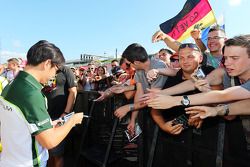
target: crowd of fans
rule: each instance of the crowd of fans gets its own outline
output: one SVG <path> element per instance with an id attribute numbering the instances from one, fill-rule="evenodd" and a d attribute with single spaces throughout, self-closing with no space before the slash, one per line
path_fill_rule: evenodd
<path id="1" fill-rule="evenodd" d="M 153 134 L 154 127 L 160 127 L 155 160 L 158 167 L 165 166 L 173 167 L 198 166 L 207 167 L 215 166 L 216 160 L 216 154 L 194 152 L 195 148 L 205 147 L 216 152 L 220 131 L 219 125 L 222 121 L 226 127 L 222 130 L 225 134 L 222 139 L 224 155 L 236 160 L 223 159 L 223 165 L 227 167 L 236 166 L 248 166 L 244 161 L 249 161 L 250 153 L 249 119 L 239 115 L 249 115 L 250 81 L 250 35 L 242 35 L 227 39 L 225 31 L 218 26 L 213 26 L 209 31 L 206 46 L 201 40 L 201 31 L 197 28 L 190 33 L 196 43 L 180 43 L 161 31 L 157 31 L 152 38 L 152 42 L 164 41 L 168 47 L 162 49 L 153 56 L 149 56 L 144 47 L 136 43 L 129 45 L 124 51 L 120 60 L 112 60 L 110 69 L 106 66 L 97 66 L 93 61 L 85 67 L 58 68 L 66 73 L 64 79 L 58 79 L 59 73 L 46 84 L 43 90 L 49 101 L 49 112 L 55 120 L 71 112 L 76 96 L 76 90 L 81 91 L 98 91 L 100 95 L 95 101 L 102 101 L 118 94 L 123 94 L 127 103 L 116 109 L 114 115 L 121 120 L 128 114 L 129 119 L 127 129 L 132 136 L 135 134 L 135 127 L 137 122 L 145 130 L 143 140 L 144 154 L 148 154 L 151 146 L 149 138 L 155 138 Z M 14 79 L 22 68 L 24 63 L 17 58 L 8 59 L 8 67 L 0 66 L 1 74 L 1 90 Z M 65 104 L 58 114 L 54 116 L 51 101 L 51 93 L 62 80 L 67 80 L 61 85 L 67 85 L 65 98 L 52 103 L 61 103 Z M 218 116 L 222 116 L 218 118 L 206 118 Z M 159 157 L 167 155 L 164 159 Z"/>

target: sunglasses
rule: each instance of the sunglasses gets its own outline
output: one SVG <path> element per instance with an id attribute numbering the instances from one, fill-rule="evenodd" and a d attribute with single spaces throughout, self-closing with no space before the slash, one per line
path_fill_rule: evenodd
<path id="1" fill-rule="evenodd" d="M 131 63 L 125 63 L 127 67 L 130 67 Z"/>
<path id="2" fill-rule="evenodd" d="M 56 71 L 57 71 L 61 70 L 61 66 L 57 64 L 54 64 L 55 68 L 56 66 Z"/>
<path id="3" fill-rule="evenodd" d="M 186 48 L 190 48 L 200 52 L 200 51 L 199 47 L 195 44 L 191 43 L 183 43 L 185 44 L 181 44 L 179 47 L 178 51 L 180 51 L 182 49 Z"/>
<path id="4" fill-rule="evenodd" d="M 174 62 L 179 61 L 179 59 L 171 58 L 170 57 L 170 62 Z"/>

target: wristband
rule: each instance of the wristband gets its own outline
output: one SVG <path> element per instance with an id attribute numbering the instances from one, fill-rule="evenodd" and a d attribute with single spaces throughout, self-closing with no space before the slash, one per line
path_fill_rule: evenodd
<path id="1" fill-rule="evenodd" d="M 129 104 L 129 111 L 133 111 L 135 108 L 134 109 L 134 104 Z"/>
<path id="2" fill-rule="evenodd" d="M 64 111 L 63 114 L 67 114 L 66 115 L 70 113 Z"/>

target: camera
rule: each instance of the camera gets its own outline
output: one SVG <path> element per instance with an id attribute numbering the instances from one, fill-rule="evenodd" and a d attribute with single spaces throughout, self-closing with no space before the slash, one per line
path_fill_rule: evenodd
<path id="1" fill-rule="evenodd" d="M 201 68 L 197 68 L 199 69 L 197 70 L 195 75 L 193 76 L 197 79 L 205 79 L 206 75 L 204 73 Z"/>

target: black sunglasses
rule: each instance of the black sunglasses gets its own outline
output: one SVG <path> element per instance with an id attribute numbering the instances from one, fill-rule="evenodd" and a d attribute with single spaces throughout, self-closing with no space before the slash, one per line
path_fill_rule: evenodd
<path id="1" fill-rule="evenodd" d="M 195 44 L 191 43 L 183 43 L 185 44 L 181 44 L 179 47 L 178 51 L 180 51 L 180 49 L 183 49 L 187 47 L 198 51 L 200 52 L 200 51 L 199 47 Z"/>
<path id="2" fill-rule="evenodd" d="M 127 67 L 130 67 L 131 63 L 125 63 Z"/>
<path id="3" fill-rule="evenodd" d="M 179 61 L 179 59 L 171 58 L 170 57 L 170 62 L 174 62 Z"/>
<path id="4" fill-rule="evenodd" d="M 56 71 L 60 71 L 61 69 L 61 65 L 55 64 L 53 65 L 56 67 Z"/>

